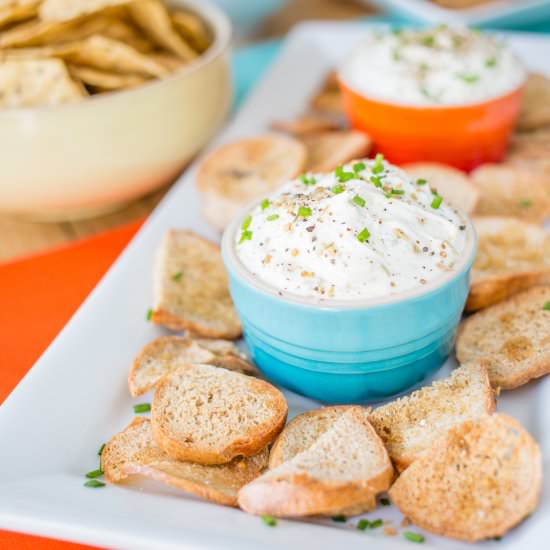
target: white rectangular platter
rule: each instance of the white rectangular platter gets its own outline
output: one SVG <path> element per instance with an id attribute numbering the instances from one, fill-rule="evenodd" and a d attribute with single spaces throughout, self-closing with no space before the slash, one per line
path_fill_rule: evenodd
<path id="1" fill-rule="evenodd" d="M 0 409 L 0 527 L 113 548 L 140 549 L 226 548 L 239 550 L 265 548 L 301 549 L 364 548 L 373 543 L 377 549 L 411 548 L 401 536 L 390 538 L 377 531 L 359 532 L 353 521 L 343 524 L 322 520 L 304 522 L 281 520 L 276 528 L 268 528 L 260 520 L 233 509 L 203 502 L 157 484 L 142 482 L 93 490 L 83 487 L 84 473 L 97 467 L 99 445 L 130 422 L 133 403 L 147 401 L 149 397 L 132 400 L 126 385 L 127 368 L 140 347 L 163 332 L 145 321 L 146 313 L 151 303 L 151 274 L 155 251 L 164 232 L 171 227 L 188 227 L 214 240 L 220 236 L 201 219 L 200 199 L 194 186 L 195 164 L 183 176 L 67 326 Z M 218 142 L 263 132 L 273 119 L 287 119 L 301 111 L 325 74 L 359 41 L 369 27 L 358 24 L 312 24 L 303 25 L 290 35 L 279 58 L 220 137 Z M 542 446 L 546 472 L 550 465 L 550 377 L 501 396 L 497 407 L 521 420 Z M 481 547 L 542 549 L 550 538 L 550 491 L 547 482 L 538 512 L 499 542 L 482 543 Z M 510 41 L 531 68 L 550 73 L 550 39 L 539 36 L 509 35 Z M 320 405 L 287 391 L 291 416 Z M 425 547 L 462 548 L 469 546 L 427 534 Z M 368 518 L 393 518 L 398 526 L 401 514 L 389 506 L 371 513 Z M 451 360 L 437 375 L 444 376 L 452 366 Z"/>
<path id="2" fill-rule="evenodd" d="M 435 3 L 430 0 L 367 0 L 370 4 L 374 3 L 382 8 L 388 8 L 398 14 L 417 21 L 435 24 L 443 23 L 477 25 L 489 24 L 496 25 L 505 25 L 512 28 L 520 24 L 528 24 L 537 23 L 550 17 L 550 0 L 494 0 L 462 9 L 456 9 L 446 8 Z"/>

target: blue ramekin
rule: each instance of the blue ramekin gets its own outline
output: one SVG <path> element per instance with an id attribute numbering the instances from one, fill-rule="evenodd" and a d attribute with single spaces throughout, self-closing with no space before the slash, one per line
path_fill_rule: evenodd
<path id="1" fill-rule="evenodd" d="M 243 214 L 228 226 L 222 240 L 222 254 L 228 274 L 231 295 L 243 327 L 245 340 L 254 361 L 269 379 L 299 394 L 328 403 L 361 403 L 380 400 L 400 393 L 415 385 L 442 365 L 452 349 L 456 330 L 469 289 L 469 275 L 477 247 L 477 239 L 472 224 L 465 217 L 466 247 L 454 270 L 419 288 L 377 299 L 319 301 L 283 292 L 260 280 L 249 272 L 236 253 L 235 236 L 241 225 Z"/>

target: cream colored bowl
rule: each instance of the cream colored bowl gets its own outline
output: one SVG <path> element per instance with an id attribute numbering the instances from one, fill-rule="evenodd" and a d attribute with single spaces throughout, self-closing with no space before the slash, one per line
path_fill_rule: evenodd
<path id="1" fill-rule="evenodd" d="M 175 5 L 188 6 L 204 18 L 214 31 L 214 43 L 202 56 L 165 79 L 154 81 L 130 90 L 94 96 L 82 102 L 63 106 L 17 109 L 0 111 L 0 212 L 9 212 L 45 219 L 65 219 L 83 217 L 108 210 L 168 183 L 180 172 L 186 163 L 208 140 L 224 120 L 231 103 L 231 86 L 229 60 L 230 24 L 222 12 L 201 0 L 171 1 Z"/>

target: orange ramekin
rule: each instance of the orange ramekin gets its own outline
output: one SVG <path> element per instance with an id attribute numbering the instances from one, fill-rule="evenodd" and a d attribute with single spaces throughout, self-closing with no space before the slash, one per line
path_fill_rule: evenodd
<path id="1" fill-rule="evenodd" d="M 339 78 L 339 84 L 342 91 L 344 109 L 353 128 L 366 132 L 373 138 L 377 152 L 384 154 L 385 158 L 396 165 L 419 161 L 437 161 L 468 171 L 483 163 L 500 161 L 504 156 L 512 130 L 519 114 L 523 85 L 505 95 L 483 102 L 453 106 L 419 106 L 391 103 L 370 98 L 356 91 Z"/>

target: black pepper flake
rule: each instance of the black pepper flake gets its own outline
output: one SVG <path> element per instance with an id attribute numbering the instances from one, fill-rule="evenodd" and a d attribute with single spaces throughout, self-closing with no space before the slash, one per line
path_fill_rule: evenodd
<path id="1" fill-rule="evenodd" d="M 464 225 L 460 225 L 459 228 L 459 230 L 463 230 L 462 231 L 466 229 L 466 226 Z"/>
<path id="2" fill-rule="evenodd" d="M 307 226 L 306 231 L 311 232 L 315 229 L 315 226 L 313 225 L 308 227 Z"/>
<path id="3" fill-rule="evenodd" d="M 422 249 L 423 252 L 428 252 L 428 250 L 429 250 L 427 246 L 424 246 Z"/>

